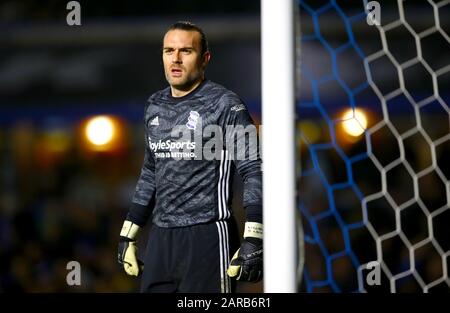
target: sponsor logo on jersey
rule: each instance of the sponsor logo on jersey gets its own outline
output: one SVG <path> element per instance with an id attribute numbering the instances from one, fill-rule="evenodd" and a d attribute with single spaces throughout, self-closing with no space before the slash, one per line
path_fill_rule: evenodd
<path id="1" fill-rule="evenodd" d="M 154 152 L 158 152 L 160 150 L 169 150 L 186 149 L 190 149 L 188 150 L 195 149 L 195 147 L 196 143 L 192 141 L 173 141 L 169 139 L 164 141 L 160 140 L 156 142 L 154 142 L 150 141 L 150 136 L 149 138 L 149 143 L 150 149 L 154 151 Z"/>
<path id="2" fill-rule="evenodd" d="M 154 153 L 155 157 L 158 159 L 169 158 L 178 159 L 185 158 L 192 159 L 196 157 L 195 150 L 196 143 L 192 141 L 173 141 L 169 139 L 164 141 L 160 140 L 156 142 L 152 142 L 149 136 L 149 144 L 150 148 Z"/>
<path id="3" fill-rule="evenodd" d="M 186 126 L 190 129 L 195 130 L 197 126 L 198 119 L 200 116 L 200 114 L 196 111 L 190 111 L 190 114 L 188 118 L 188 123 L 187 121 Z"/>
<path id="4" fill-rule="evenodd" d="M 261 150 L 258 146 L 262 142 L 257 139 L 258 129 L 253 125 L 227 125 L 224 130 L 220 125 L 214 124 L 206 125 L 203 129 L 202 119 L 198 113 L 191 111 L 190 118 L 187 124 L 176 125 L 172 130 L 170 134 L 171 138 L 166 137 L 164 129 L 161 135 L 166 139 L 157 139 L 159 129 L 153 129 L 154 135 L 147 134 L 148 146 L 156 159 L 169 158 L 175 159 L 218 160 L 222 159 L 221 151 L 225 148 L 228 152 L 228 160 L 256 160 Z M 197 131 L 191 131 L 197 127 Z"/>

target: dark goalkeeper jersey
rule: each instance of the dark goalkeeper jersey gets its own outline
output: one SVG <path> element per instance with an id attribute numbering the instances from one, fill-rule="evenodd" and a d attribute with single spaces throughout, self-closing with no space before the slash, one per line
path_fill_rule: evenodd
<path id="1" fill-rule="evenodd" d="M 205 79 L 194 91 L 183 97 L 177 98 L 172 97 L 170 87 L 155 93 L 149 98 L 145 110 L 144 120 L 145 126 L 145 158 L 127 219 L 139 225 L 144 225 L 151 214 L 153 223 L 161 227 L 180 227 L 228 219 L 231 215 L 231 187 L 233 174 L 236 169 L 244 181 L 244 192 L 243 203 L 245 208 L 262 206 L 262 182 L 261 165 L 256 138 L 256 129 L 245 105 L 236 94 L 217 84 Z"/>

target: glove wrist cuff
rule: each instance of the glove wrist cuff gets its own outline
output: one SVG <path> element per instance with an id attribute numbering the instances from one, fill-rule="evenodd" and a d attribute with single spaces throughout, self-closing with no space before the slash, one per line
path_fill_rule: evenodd
<path id="1" fill-rule="evenodd" d="M 244 238 L 251 237 L 261 239 L 263 239 L 263 224 L 255 222 L 247 222 L 245 223 Z"/>
<path id="2" fill-rule="evenodd" d="M 135 224 L 128 220 L 125 220 L 120 233 L 120 236 L 128 238 L 132 240 L 135 240 L 137 237 L 140 231 L 140 227 L 136 224 Z"/>

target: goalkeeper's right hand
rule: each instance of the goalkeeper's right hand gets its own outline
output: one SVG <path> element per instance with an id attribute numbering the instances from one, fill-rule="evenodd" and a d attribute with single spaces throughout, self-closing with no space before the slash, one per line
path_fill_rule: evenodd
<path id="1" fill-rule="evenodd" d="M 140 227 L 128 220 L 125 220 L 121 231 L 120 236 L 118 248 L 118 262 L 123 265 L 125 272 L 129 275 L 134 276 L 138 276 L 143 270 L 143 262 L 137 259 L 137 250 L 136 239 L 140 230 Z"/>

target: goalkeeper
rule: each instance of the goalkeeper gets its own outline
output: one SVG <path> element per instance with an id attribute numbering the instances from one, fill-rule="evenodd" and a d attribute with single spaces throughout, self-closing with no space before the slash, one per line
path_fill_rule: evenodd
<path id="1" fill-rule="evenodd" d="M 151 95 L 144 112 L 145 140 L 146 147 L 144 161 L 129 211 L 120 232 L 118 260 L 128 275 L 137 276 L 141 274 L 141 292 L 235 292 L 236 280 L 256 282 L 262 279 L 262 182 L 261 161 L 257 150 L 252 149 L 242 134 L 235 137 L 236 132 L 227 131 L 233 127 L 241 126 L 256 130 L 246 107 L 237 95 L 218 84 L 206 79 L 204 73 L 211 57 L 204 32 L 197 26 L 189 22 L 179 22 L 170 26 L 164 37 L 162 53 L 163 63 L 168 87 Z M 212 159 L 198 158 L 198 145 L 203 146 L 207 138 L 202 138 L 193 142 L 185 138 L 174 138 L 172 132 L 175 127 L 180 127 L 191 134 L 202 130 L 209 125 L 218 125 L 222 130 L 223 145 L 215 148 L 217 157 Z M 231 184 L 235 170 L 241 175 L 244 183 L 243 205 L 246 211 L 244 238 L 240 244 L 236 223 L 231 211 Z M 150 217 L 152 222 L 142 263 L 138 258 L 136 242 L 140 231 Z M 182 159 L 173 157 L 174 142 L 180 142 L 183 149 L 192 149 Z M 241 152 L 247 157 L 239 158 L 229 151 Z"/>

